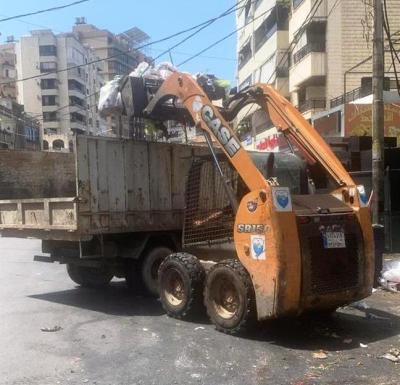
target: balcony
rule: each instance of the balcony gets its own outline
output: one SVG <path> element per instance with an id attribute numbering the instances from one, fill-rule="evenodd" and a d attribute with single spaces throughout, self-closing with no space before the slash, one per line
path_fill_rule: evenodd
<path id="1" fill-rule="evenodd" d="M 295 91 L 300 86 L 309 86 L 313 85 L 317 86 L 325 84 L 326 70 L 326 55 L 324 51 L 325 44 L 315 43 L 311 43 L 302 48 L 294 55 L 293 59 L 294 65 L 290 68 L 289 85 L 290 92 Z"/>
<path id="2" fill-rule="evenodd" d="M 293 56 L 293 63 L 296 64 L 300 61 L 306 56 L 311 53 L 324 53 L 326 50 L 325 42 L 311 42 L 306 45 L 296 52 Z"/>
<path id="3" fill-rule="evenodd" d="M 318 110 L 325 109 L 326 107 L 326 99 L 311 99 L 303 102 L 299 104 L 299 108 L 298 109 L 301 113 L 305 113 L 305 112 Z"/>

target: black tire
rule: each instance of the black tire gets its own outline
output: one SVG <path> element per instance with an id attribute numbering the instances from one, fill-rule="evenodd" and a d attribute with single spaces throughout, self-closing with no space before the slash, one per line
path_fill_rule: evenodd
<path id="1" fill-rule="evenodd" d="M 196 257 L 187 253 L 176 253 L 168 256 L 159 267 L 159 277 L 160 297 L 163 308 L 169 316 L 180 319 L 191 315 L 197 311 L 202 307 L 203 297 L 203 289 L 205 274 L 204 268 Z"/>
<path id="2" fill-rule="evenodd" d="M 91 267 L 81 266 L 74 264 L 67 264 L 67 272 L 72 281 L 83 287 L 96 288 L 107 286 L 113 277 L 113 274 L 106 269 L 95 268 Z"/>
<path id="3" fill-rule="evenodd" d="M 242 331 L 247 327 L 254 323 L 256 317 L 255 296 L 250 276 L 239 260 L 227 260 L 213 266 L 207 275 L 204 292 L 204 301 L 209 317 L 216 327 L 216 329 L 225 333 L 232 334 Z"/>
<path id="4" fill-rule="evenodd" d="M 141 263 L 141 277 L 144 287 L 149 295 L 156 297 L 160 296 L 159 295 L 158 272 L 159 268 L 164 259 L 174 251 L 166 247 L 156 247 L 158 248 L 151 249 L 146 253 Z"/>

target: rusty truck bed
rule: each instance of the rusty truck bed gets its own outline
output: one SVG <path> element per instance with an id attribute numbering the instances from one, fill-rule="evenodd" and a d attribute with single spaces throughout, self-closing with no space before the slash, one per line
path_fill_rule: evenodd
<path id="1" fill-rule="evenodd" d="M 43 239 L 75 240 L 89 239 L 96 234 L 136 232 L 141 231 L 160 231 L 181 230 L 182 226 L 186 177 L 194 155 L 204 155 L 205 148 L 177 144 L 141 142 L 108 138 L 77 136 L 75 153 L 33 152 L 0 150 L 0 232 L 1 236 L 32 237 Z"/>

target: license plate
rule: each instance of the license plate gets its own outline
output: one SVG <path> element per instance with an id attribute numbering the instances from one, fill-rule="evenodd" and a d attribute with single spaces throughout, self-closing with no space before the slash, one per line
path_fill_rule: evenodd
<path id="1" fill-rule="evenodd" d="M 340 231 L 327 231 L 322 234 L 323 238 L 324 248 L 328 249 L 337 248 L 344 248 L 346 247 L 345 236 L 344 231 L 338 230 Z"/>

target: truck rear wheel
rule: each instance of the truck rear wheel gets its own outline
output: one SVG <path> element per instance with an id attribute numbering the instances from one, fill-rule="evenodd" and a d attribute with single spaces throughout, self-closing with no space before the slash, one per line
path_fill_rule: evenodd
<path id="1" fill-rule="evenodd" d="M 182 318 L 188 315 L 202 305 L 204 276 L 205 276 L 204 268 L 196 257 L 190 254 L 184 253 L 177 253 L 168 256 L 160 266 L 159 273 L 159 283 L 161 303 L 164 309 L 169 316 L 176 318 Z"/>
<path id="2" fill-rule="evenodd" d="M 204 293 L 204 299 L 207 312 L 211 320 L 219 331 L 231 334 L 239 332 L 255 320 L 255 298 L 251 280 L 249 275 L 239 260 L 227 260 L 213 266 L 207 275 Z"/>
<path id="3" fill-rule="evenodd" d="M 83 266 L 81 266 L 74 264 L 67 264 L 67 272 L 72 281 L 83 287 L 97 288 L 107 286 L 113 277 L 113 275 L 107 269 L 103 269 Z"/>
<path id="4" fill-rule="evenodd" d="M 143 260 L 141 264 L 141 277 L 145 288 L 150 295 L 157 297 L 159 296 L 158 273 L 159 268 L 164 259 L 174 251 L 166 247 L 158 247 L 148 251 L 145 255 Z"/>

